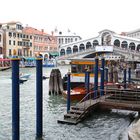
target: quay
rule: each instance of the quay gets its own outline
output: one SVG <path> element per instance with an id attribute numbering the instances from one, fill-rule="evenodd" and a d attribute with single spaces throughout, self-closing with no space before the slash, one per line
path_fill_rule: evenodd
<path id="1" fill-rule="evenodd" d="M 71 106 L 70 110 L 64 115 L 64 119 L 62 120 L 58 120 L 58 124 L 59 123 L 65 124 L 63 123 L 71 124 L 75 125 L 82 121 L 92 113 L 97 110 L 109 110 L 114 109 L 127 110 L 140 112 L 140 90 L 124 89 L 117 89 L 109 88 L 111 89 L 107 89 L 103 92 L 106 94 L 95 99 L 90 95 L 94 93 L 92 93 L 88 94 L 85 98 L 74 106 Z M 85 99 L 90 98 L 87 100 Z M 99 91 L 98 92 L 99 94 Z"/>

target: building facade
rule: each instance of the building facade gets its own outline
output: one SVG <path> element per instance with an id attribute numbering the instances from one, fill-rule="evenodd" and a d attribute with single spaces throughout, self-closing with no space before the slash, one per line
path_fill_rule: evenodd
<path id="1" fill-rule="evenodd" d="M 32 35 L 24 33 L 23 31 L 22 33 L 23 28 L 22 24 L 19 22 L 7 22 L 9 23 L 4 23 L 2 26 L 3 32 L 4 30 L 3 37 L 3 44 L 4 52 L 3 50 L 4 57 L 12 57 L 14 55 L 21 57 L 28 57 L 26 56 L 32 57 L 33 55 L 33 45 L 32 47 L 33 42 Z"/>
<path id="2" fill-rule="evenodd" d="M 66 31 L 61 32 L 63 31 L 58 31 L 57 27 L 53 32 L 52 32 L 57 39 L 57 48 L 58 52 L 60 48 L 62 45 L 70 44 L 68 43 L 76 42 L 82 39 L 79 35 L 75 35 L 77 34 L 71 32 L 69 29 L 65 32 Z"/>
<path id="3" fill-rule="evenodd" d="M 46 54 L 46 57 L 49 57 L 52 52 L 56 52 L 57 50 L 57 46 L 56 37 L 52 35 L 45 33 L 43 29 L 41 31 L 37 29 L 30 27 L 25 27 L 23 30 L 24 33 L 28 34 L 32 34 L 33 38 L 33 51 L 35 56 Z"/>
<path id="4" fill-rule="evenodd" d="M 3 47 L 3 30 L 0 29 L 0 58 L 3 58 L 3 50 L 4 52 Z"/>

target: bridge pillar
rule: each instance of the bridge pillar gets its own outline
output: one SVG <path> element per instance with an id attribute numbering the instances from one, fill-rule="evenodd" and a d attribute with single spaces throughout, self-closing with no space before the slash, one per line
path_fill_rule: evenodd
<path id="1" fill-rule="evenodd" d="M 98 57 L 95 58 L 95 63 L 94 76 L 94 94 L 93 92 L 94 96 L 93 95 L 94 99 L 97 97 L 98 89 Z"/>

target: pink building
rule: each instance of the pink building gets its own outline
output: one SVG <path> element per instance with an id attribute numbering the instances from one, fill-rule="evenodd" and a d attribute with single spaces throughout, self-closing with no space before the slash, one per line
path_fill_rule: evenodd
<path id="1" fill-rule="evenodd" d="M 36 56 L 40 54 L 47 54 L 46 57 L 47 57 L 51 56 L 49 54 L 57 53 L 57 44 L 56 40 L 57 41 L 55 36 L 45 33 L 43 29 L 41 31 L 37 29 L 30 27 L 26 27 L 23 29 L 23 33 L 30 34 L 32 34 L 33 38 L 33 50 L 34 56 Z"/>

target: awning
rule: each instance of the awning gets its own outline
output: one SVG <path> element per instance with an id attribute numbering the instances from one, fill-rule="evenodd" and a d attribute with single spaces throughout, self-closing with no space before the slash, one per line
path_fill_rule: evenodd
<path id="1" fill-rule="evenodd" d="M 50 52 L 49 54 L 53 56 L 59 56 L 59 53 L 57 52 Z"/>

